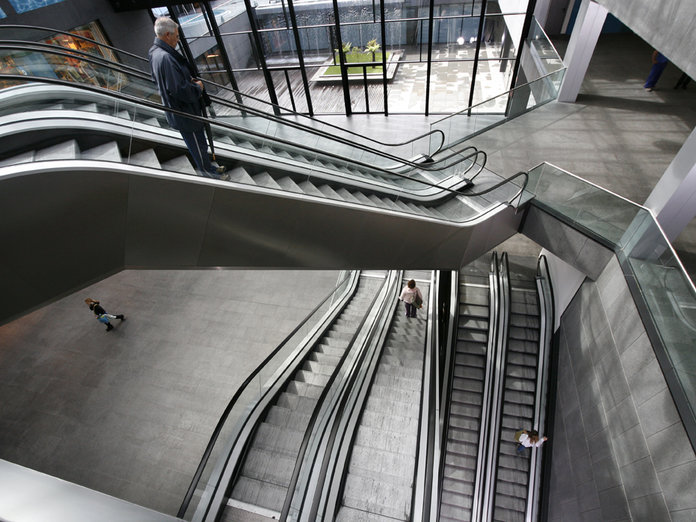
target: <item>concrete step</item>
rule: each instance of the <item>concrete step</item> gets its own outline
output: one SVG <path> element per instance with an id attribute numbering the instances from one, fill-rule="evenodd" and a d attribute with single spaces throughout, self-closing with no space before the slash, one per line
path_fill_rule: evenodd
<path id="1" fill-rule="evenodd" d="M 349 508 L 357 509 L 366 512 L 401 520 L 410 520 L 411 499 L 412 493 L 411 488 L 402 488 L 387 484 L 365 477 L 349 474 L 346 479 L 343 497 L 343 505 Z"/>
<path id="2" fill-rule="evenodd" d="M 161 166 L 158 157 L 153 149 L 147 149 L 130 156 L 128 163 L 134 165 L 146 167 L 159 169 Z"/>
<path id="3" fill-rule="evenodd" d="M 304 431 L 295 431 L 285 428 L 281 428 L 263 421 L 257 430 L 251 447 L 277 453 L 279 455 L 295 459 L 304 435 Z"/>
<path id="4" fill-rule="evenodd" d="M 262 173 L 252 176 L 254 183 L 259 186 L 262 187 L 274 189 L 279 189 L 281 188 L 275 180 L 270 174 L 266 172 L 262 172 Z"/>
<path id="5" fill-rule="evenodd" d="M 291 409 L 276 405 L 273 405 L 269 411 L 265 419 L 265 422 L 283 428 L 288 428 L 294 431 L 304 431 L 308 425 L 311 418 L 311 413 L 305 413 L 291 410 Z"/>
<path id="6" fill-rule="evenodd" d="M 398 454 L 411 456 L 417 443 L 417 434 L 413 433 L 400 433 L 392 431 L 386 431 L 376 428 L 365 426 L 360 426 L 355 441 L 355 446 L 363 446 L 385 451 L 390 451 Z"/>
<path id="7" fill-rule="evenodd" d="M 298 185 L 291 177 L 287 176 L 277 179 L 277 184 L 284 190 L 288 192 L 303 193 L 302 189 Z"/>
<path id="8" fill-rule="evenodd" d="M 335 372 L 336 366 L 332 365 L 325 364 L 308 358 L 304 363 L 302 367 L 302 370 L 323 375 L 330 376 Z"/>
<path id="9" fill-rule="evenodd" d="M 64 160 L 76 159 L 80 157 L 80 150 L 76 140 L 69 140 L 43 149 L 37 150 L 34 156 L 34 161 L 41 161 Z"/>
<path id="10" fill-rule="evenodd" d="M 255 480 L 244 476 L 240 476 L 233 489 L 231 498 L 250 504 L 259 506 L 276 511 L 281 511 L 285 498 L 287 492 L 287 488 Z"/>
<path id="11" fill-rule="evenodd" d="M 335 522 L 395 522 L 393 518 L 379 515 L 372 513 L 368 513 L 362 510 L 352 508 L 345 506 L 341 506 L 337 514 L 336 515 Z"/>
<path id="12" fill-rule="evenodd" d="M 300 396 L 294 393 L 283 392 L 279 397 L 277 401 L 276 406 L 289 409 L 298 413 L 311 415 L 318 401 L 314 398 L 304 396 Z"/>
<path id="13" fill-rule="evenodd" d="M 108 142 L 87 150 L 81 153 L 81 159 L 116 162 L 121 162 L 122 160 L 117 142 Z"/>
<path id="14" fill-rule="evenodd" d="M 230 181 L 242 184 L 254 185 L 255 183 L 253 179 L 246 169 L 242 167 L 237 167 L 227 172 L 230 177 Z"/>
<path id="15" fill-rule="evenodd" d="M 373 413 L 391 413 L 401 417 L 414 418 L 418 418 L 420 411 L 420 405 L 412 403 L 410 404 L 386 398 L 379 398 L 371 396 L 370 395 L 365 406 L 365 411 L 369 411 Z"/>
<path id="16" fill-rule="evenodd" d="M 286 392 L 305 397 L 308 397 L 314 399 L 319 399 L 323 389 L 323 386 L 319 386 L 295 380 L 290 382 L 286 388 Z"/>
<path id="17" fill-rule="evenodd" d="M 162 163 L 162 168 L 168 171 L 192 175 L 196 175 L 196 172 L 193 166 L 187 156 L 183 155 Z"/>
<path id="18" fill-rule="evenodd" d="M 242 471 L 242 475 L 249 478 L 281 487 L 288 488 L 295 465 L 295 459 L 259 448 L 251 448 L 247 454 Z"/>
<path id="19" fill-rule="evenodd" d="M 369 411 L 363 411 L 360 422 L 360 427 L 364 426 L 371 428 L 392 432 L 408 434 L 417 432 L 418 426 L 418 418 L 404 417 L 397 415 L 390 415 L 382 413 L 377 413 Z"/>
<path id="20" fill-rule="evenodd" d="M 316 373 L 310 371 L 301 369 L 296 372 L 293 378 L 296 382 L 310 385 L 321 388 L 325 387 L 329 380 L 331 375 L 327 375 Z"/>
<path id="21" fill-rule="evenodd" d="M 379 482 L 402 487 L 411 487 L 415 465 L 415 447 L 412 455 L 408 456 L 401 454 L 363 446 L 354 446 L 352 451 L 349 470 L 351 474 L 374 479 L 379 478 Z"/>

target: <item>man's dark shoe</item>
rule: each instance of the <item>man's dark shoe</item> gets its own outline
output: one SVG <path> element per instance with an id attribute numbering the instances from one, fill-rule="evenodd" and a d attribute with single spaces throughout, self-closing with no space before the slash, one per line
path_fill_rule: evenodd
<path id="1" fill-rule="evenodd" d="M 122 321 L 125 320 L 125 316 L 122 314 L 118 315 L 117 314 L 116 318 Z"/>
<path id="2" fill-rule="evenodd" d="M 108 323 L 106 329 L 107 332 L 113 329 L 114 328 L 112 324 Z"/>

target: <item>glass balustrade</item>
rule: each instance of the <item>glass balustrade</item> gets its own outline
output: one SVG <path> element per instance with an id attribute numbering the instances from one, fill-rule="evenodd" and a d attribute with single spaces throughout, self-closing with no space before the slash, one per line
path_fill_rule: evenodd
<path id="1" fill-rule="evenodd" d="M 515 183 L 506 183 L 481 196 L 471 195 L 463 196 L 454 191 L 437 187 L 444 180 L 456 185 L 471 172 L 478 172 L 477 153 L 455 151 L 439 170 L 413 169 L 407 166 L 405 171 L 397 172 L 373 167 L 363 159 L 361 163 L 327 152 L 330 144 L 317 141 L 312 149 L 296 139 L 284 141 L 263 133 L 234 128 L 215 121 L 209 126 L 216 140 L 217 161 L 251 166 L 248 174 L 235 173 L 235 183 L 258 186 L 260 181 L 255 177 L 261 167 L 278 168 L 277 164 L 271 165 L 261 156 L 271 153 L 275 160 L 287 161 L 287 170 L 292 173 L 292 182 L 282 187 L 271 183 L 266 189 L 285 195 L 289 192 L 304 193 L 338 202 L 392 209 L 397 212 L 460 222 L 478 218 L 481 214 L 495 210 L 514 198 L 521 188 Z M 179 141 L 179 134 L 168 126 L 162 110 L 155 103 L 135 102 L 121 93 L 109 95 L 92 86 L 78 88 L 27 78 L 22 85 L 3 90 L 0 96 L 0 115 L 6 116 L 0 123 L 0 133 L 6 125 L 16 124 L 19 118 L 7 116 L 11 113 L 23 112 L 27 118 L 38 118 L 42 125 L 52 126 L 54 121 L 66 126 L 66 133 L 72 133 L 71 129 L 102 129 L 107 122 L 111 125 L 105 132 L 114 134 L 121 142 L 118 156 L 104 156 L 101 160 L 165 170 L 187 175 L 195 175 L 191 164 L 173 162 L 172 140 Z M 141 149 L 166 149 L 158 164 L 151 161 L 156 154 Z M 496 178 L 476 186 L 482 190 L 500 181 Z M 15 162 L 27 161 L 38 162 L 40 158 L 26 156 L 17 158 Z M 421 205 L 417 198 L 438 197 L 441 201 L 425 199 Z M 66 110 L 72 110 L 71 118 L 66 118 Z M 75 159 L 91 158 L 90 153 Z M 27 114 L 41 109 L 42 114 Z M 179 148 L 178 156 L 185 153 Z M 300 187 L 305 182 L 312 185 Z"/>
<path id="2" fill-rule="evenodd" d="M 565 72 L 565 68 L 560 57 L 538 22 L 534 18 L 525 48 L 536 68 L 536 77 L 532 76 L 529 82 L 432 123 L 431 130 L 441 130 L 447 138 L 444 147 L 449 147 L 503 123 L 526 112 L 556 99 Z M 534 73 L 525 70 L 528 78 Z"/>
<path id="3" fill-rule="evenodd" d="M 210 442 L 208 455 L 204 460 L 189 491 L 191 497 L 182 507 L 185 511 L 178 516 L 191 520 L 203 494 L 209 492 L 208 487 L 214 488 L 215 484 L 208 484 L 211 477 L 219 479 L 220 469 L 214 473 L 216 466 L 220 466 L 221 460 L 230 450 L 231 445 L 239 435 L 250 409 L 254 407 L 275 381 L 275 375 L 294 359 L 305 344 L 305 340 L 318 325 L 324 322 L 333 305 L 344 298 L 357 274 L 342 273 L 340 282 L 336 287 L 309 316 L 305 318 L 291 335 L 282 342 L 239 389 L 229 404 Z"/>
<path id="4" fill-rule="evenodd" d="M 693 421 L 696 401 L 696 289 L 683 267 L 673 248 L 650 211 L 645 208 L 545 162 L 531 170 L 526 191 L 533 195 L 537 203 L 582 230 L 586 230 L 613 247 L 616 253 L 630 265 L 637 285 L 644 300 L 653 323 L 665 348 L 670 368 L 662 370 L 667 374 L 672 370 L 686 398 Z"/>

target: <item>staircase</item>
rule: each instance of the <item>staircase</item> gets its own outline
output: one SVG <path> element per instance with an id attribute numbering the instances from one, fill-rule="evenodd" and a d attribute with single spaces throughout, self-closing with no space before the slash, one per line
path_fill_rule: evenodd
<path id="1" fill-rule="evenodd" d="M 303 364 L 279 395 L 258 426 L 250 444 L 221 521 L 236 521 L 245 517 L 245 512 L 271 513 L 278 516 L 282 510 L 299 451 L 314 409 L 325 387 L 346 351 L 382 281 L 378 278 L 361 276 L 356 293 L 330 329 L 309 354 Z"/>
<path id="2" fill-rule="evenodd" d="M 427 326 L 426 303 L 417 318 L 406 318 L 403 305 L 399 303 L 395 311 L 364 410 L 361 415 L 345 478 L 342 500 L 335 520 L 342 522 L 356 522 L 368 520 L 375 522 L 390 522 L 411 520 L 412 489 L 417 452 L 423 364 Z M 404 277 L 404 284 L 410 279 L 415 278 L 427 304 L 429 290 L 429 272 L 407 272 Z"/>

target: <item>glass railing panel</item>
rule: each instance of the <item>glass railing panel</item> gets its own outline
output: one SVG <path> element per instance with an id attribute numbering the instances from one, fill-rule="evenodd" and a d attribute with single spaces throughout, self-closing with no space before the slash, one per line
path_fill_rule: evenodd
<path id="1" fill-rule="evenodd" d="M 483 132 L 550 101 L 556 99 L 565 69 L 563 68 L 527 84 L 522 85 L 495 97 L 473 106 L 461 112 L 449 116 L 431 124 L 430 129 L 443 131 L 447 137 L 445 147 L 450 147 L 467 139 Z"/>
<path id="2" fill-rule="evenodd" d="M 641 211 L 641 207 L 630 201 L 620 197 L 552 165 L 544 163 L 529 171 L 529 182 L 525 191 L 534 194 L 536 200 L 550 209 L 560 213 L 575 224 L 591 231 L 598 236 L 610 242 L 618 245 Z"/>
<path id="3" fill-rule="evenodd" d="M 693 420 L 696 400 L 696 289 L 686 273 L 673 248 L 649 210 L 549 164 L 543 164 L 530 170 L 530 180 L 526 190 L 548 211 L 602 239 L 627 261 L 631 267 L 640 293 L 644 300 L 653 323 L 664 346 L 671 367 L 686 398 Z"/>
<path id="4" fill-rule="evenodd" d="M 212 477 L 212 482 L 216 481 L 221 470 L 221 463 L 225 458 L 234 440 L 238 435 L 244 421 L 250 410 L 261 398 L 275 380 L 274 376 L 294 359 L 296 351 L 302 348 L 305 339 L 317 325 L 324 321 L 327 314 L 336 301 L 340 300 L 350 286 L 351 277 L 345 277 L 331 293 L 299 326 L 297 330 L 275 349 L 271 357 L 258 370 L 242 389 L 238 391 L 239 395 L 235 397 L 228 407 L 228 413 L 222 417 L 219 435 L 211 440 L 212 445 L 210 454 L 201 471 L 200 477 L 195 486 L 195 493 L 183 518 L 191 520 L 201 497 Z"/>
<path id="5" fill-rule="evenodd" d="M 564 67 L 562 60 L 552 43 L 536 19 L 534 18 L 530 28 L 530 32 L 527 41 L 528 46 L 533 49 L 543 64 L 544 70 L 544 74 L 548 74 Z"/>
<path id="6" fill-rule="evenodd" d="M 257 151 L 278 157 L 286 153 L 301 166 L 295 167 L 293 177 L 297 179 L 299 170 L 305 174 L 315 187 L 325 186 L 321 192 L 309 188 L 313 196 L 371 206 L 391 208 L 396 211 L 418 215 L 428 215 L 427 211 L 412 206 L 400 205 L 395 206 L 383 199 L 374 200 L 372 193 L 380 194 L 391 191 L 392 202 L 400 196 L 411 200 L 414 192 L 438 193 L 438 179 L 447 180 L 453 177 L 466 177 L 470 163 L 460 158 L 450 164 L 436 165 L 440 171 L 435 170 L 432 163 L 419 169 L 408 166 L 404 168 L 388 170 L 375 167 L 376 160 L 362 151 L 357 155 L 362 164 L 353 162 L 339 156 L 332 156 L 330 146 L 319 141 L 324 137 L 314 138 L 316 146 L 308 149 L 301 139 L 293 140 L 299 143 L 282 143 L 268 136 L 269 123 L 259 123 L 265 131 L 253 135 L 250 131 L 230 128 L 214 120 L 209 124 L 213 134 L 220 143 L 216 146 L 218 154 L 228 144 Z M 44 102 L 49 95 L 58 107 L 69 107 L 74 110 L 89 113 L 84 119 L 94 118 L 94 111 L 128 121 L 122 128 L 131 129 L 137 141 L 144 142 L 152 139 L 157 144 L 157 136 L 178 137 L 178 133 L 169 127 L 160 108 L 148 106 L 85 88 L 73 89 L 69 86 L 53 84 L 46 88 L 46 92 L 35 98 Z M 195 176 L 194 168 L 187 162 L 166 162 L 160 165 L 141 156 L 126 158 L 127 163 Z M 459 221 L 464 216 L 471 216 L 470 209 L 464 201 L 459 201 L 456 205 L 448 204 L 446 213 L 440 213 L 439 218 Z M 360 191 L 370 199 L 371 203 L 358 195 L 358 202 L 345 194 L 345 190 Z M 31 110 L 22 104 L 14 104 L 14 110 Z M 338 196 L 335 192 L 344 185 L 344 190 Z M 441 197 L 449 195 L 446 189 L 440 192 Z M 236 182 L 252 183 L 245 178 Z M 263 163 L 262 157 L 254 162 L 258 164 Z M 224 162 L 224 155 L 217 160 Z M 325 187 L 331 183 L 331 190 Z M 329 182 L 327 176 L 335 181 Z"/>

